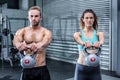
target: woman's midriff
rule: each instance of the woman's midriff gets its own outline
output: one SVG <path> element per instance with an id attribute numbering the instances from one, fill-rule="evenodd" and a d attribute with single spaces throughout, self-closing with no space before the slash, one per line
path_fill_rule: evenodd
<path id="1" fill-rule="evenodd" d="M 82 50 L 81 52 L 80 50 L 79 55 L 77 62 L 79 64 L 85 65 L 85 62 L 84 64 L 85 60 L 85 56 Z"/>
<path id="2" fill-rule="evenodd" d="M 84 65 L 86 65 L 85 62 L 85 58 L 88 56 L 84 56 L 86 55 L 82 52 L 84 51 L 80 51 L 79 53 L 79 57 L 78 58 L 77 63 Z M 94 53 L 96 53 L 96 50 L 89 50 L 89 54 Z"/>

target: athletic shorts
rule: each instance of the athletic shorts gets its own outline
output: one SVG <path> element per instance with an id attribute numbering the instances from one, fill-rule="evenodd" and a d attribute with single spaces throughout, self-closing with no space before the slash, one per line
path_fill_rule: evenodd
<path id="1" fill-rule="evenodd" d="M 94 67 L 82 65 L 77 63 L 76 66 L 74 78 L 74 80 L 102 80 L 101 77 L 100 66 Z"/>
<path id="2" fill-rule="evenodd" d="M 50 76 L 47 66 L 39 66 L 41 67 L 36 67 L 27 69 L 23 69 L 21 76 L 21 79 L 19 80 L 51 80 L 50 77 Z"/>

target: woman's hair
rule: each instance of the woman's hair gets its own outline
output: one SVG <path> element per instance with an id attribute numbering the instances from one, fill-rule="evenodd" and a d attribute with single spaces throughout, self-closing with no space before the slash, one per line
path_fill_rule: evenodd
<path id="1" fill-rule="evenodd" d="M 40 17 L 41 15 L 41 8 L 38 6 L 32 6 L 29 10 L 29 11 L 32 10 L 38 10 L 40 13 Z"/>
<path id="2" fill-rule="evenodd" d="M 96 31 L 98 28 L 98 26 L 97 17 L 95 13 L 92 9 L 86 9 L 83 13 L 80 19 L 80 25 L 83 30 L 85 26 L 85 25 L 83 21 L 83 20 L 85 13 L 92 13 L 94 17 L 94 20 L 93 27 Z"/>

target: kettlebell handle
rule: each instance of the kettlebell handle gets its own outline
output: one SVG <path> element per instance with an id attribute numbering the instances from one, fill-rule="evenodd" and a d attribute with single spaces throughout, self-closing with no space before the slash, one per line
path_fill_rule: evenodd
<path id="1" fill-rule="evenodd" d="M 36 57 L 37 53 L 37 51 L 32 54 L 29 54 L 24 51 L 21 51 L 20 54 L 19 53 L 21 60 L 24 56 L 28 55 L 34 58 Z"/>
<path id="2" fill-rule="evenodd" d="M 83 51 L 86 56 L 89 56 L 87 55 L 92 54 L 87 51 L 89 50 L 97 50 L 96 53 L 93 54 L 96 54 L 98 57 L 101 53 L 101 47 L 97 48 L 99 47 L 91 46 L 93 47 L 84 47 Z"/>

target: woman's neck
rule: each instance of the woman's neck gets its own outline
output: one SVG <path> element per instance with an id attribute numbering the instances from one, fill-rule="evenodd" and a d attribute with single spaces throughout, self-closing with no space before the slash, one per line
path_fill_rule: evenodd
<path id="1" fill-rule="evenodd" d="M 93 27 L 88 27 L 90 28 L 85 27 L 84 30 L 84 31 L 89 32 L 94 30 Z"/>

